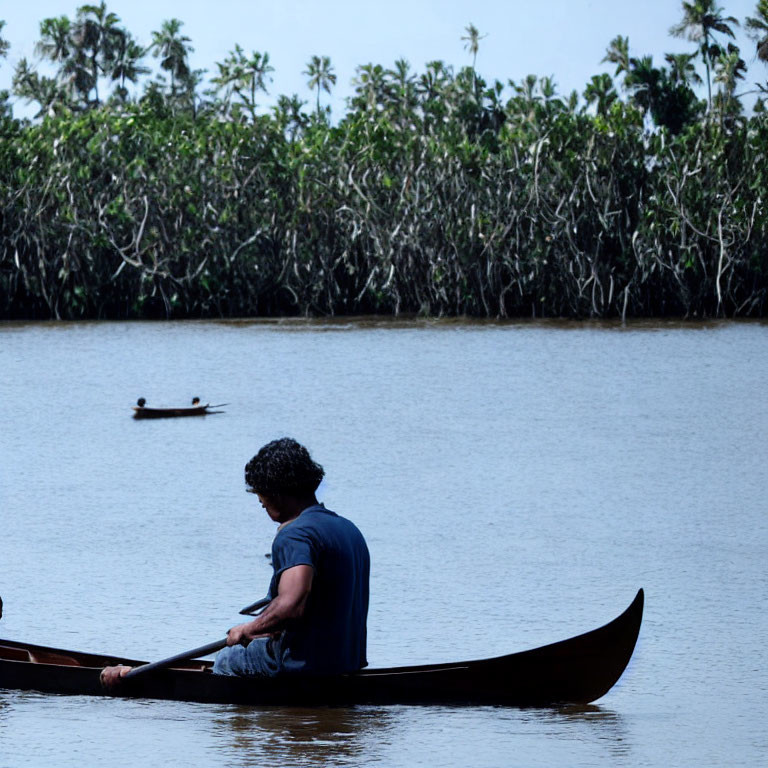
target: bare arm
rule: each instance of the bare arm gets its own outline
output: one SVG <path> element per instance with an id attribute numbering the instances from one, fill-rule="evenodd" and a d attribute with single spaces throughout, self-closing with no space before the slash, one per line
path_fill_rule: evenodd
<path id="1" fill-rule="evenodd" d="M 246 644 L 256 637 L 270 634 L 282 630 L 288 622 L 301 618 L 304 612 L 307 600 L 311 591 L 314 571 L 310 565 L 299 565 L 286 569 L 280 576 L 277 595 L 263 612 L 252 621 L 231 628 L 228 633 L 227 645 Z"/>

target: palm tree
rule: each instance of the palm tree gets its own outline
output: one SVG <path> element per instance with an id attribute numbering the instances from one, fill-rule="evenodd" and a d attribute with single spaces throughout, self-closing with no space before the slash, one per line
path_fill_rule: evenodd
<path id="1" fill-rule="evenodd" d="M 10 48 L 10 44 L 5 39 L 0 36 L 0 59 L 5 58 L 7 55 Z M 6 100 L 8 96 L 8 91 L 0 91 L 0 103 Z M 4 20 L 0 20 L 0 32 L 1 34 L 6 22 Z"/>
<path id="2" fill-rule="evenodd" d="M 71 34 L 71 23 L 67 16 L 62 16 L 53 18 L 46 18 L 40 24 L 40 39 L 35 46 L 36 53 L 42 57 L 55 62 L 63 62 L 68 58 L 72 49 Z"/>
<path id="3" fill-rule="evenodd" d="M 479 49 L 479 41 L 488 35 L 483 35 L 481 36 L 477 28 L 471 23 L 465 28 L 467 34 L 461 37 L 461 40 L 465 42 L 464 49 L 469 51 L 472 56 L 472 70 L 475 71 L 477 54 Z"/>
<path id="4" fill-rule="evenodd" d="M 539 81 L 539 88 L 544 101 L 549 102 L 556 99 L 557 93 L 557 87 L 553 78 L 549 76 L 542 76 Z"/>
<path id="5" fill-rule="evenodd" d="M 399 59 L 395 61 L 393 70 L 387 70 L 387 74 L 395 84 L 398 91 L 404 93 L 410 90 L 414 81 L 414 77 L 410 73 L 410 65 L 408 61 L 404 59 Z"/>
<path id="6" fill-rule="evenodd" d="M 47 103 L 55 93 L 64 94 L 71 99 L 87 103 L 89 95 L 94 86 L 94 78 L 88 58 L 79 42 L 74 39 L 74 26 L 67 16 L 45 18 L 40 24 L 40 38 L 35 47 L 36 54 L 59 65 L 57 79 L 63 86 L 63 90 L 40 85 L 48 79 L 44 78 L 33 79 L 26 60 L 18 69 L 19 87 L 14 89 L 24 98 L 45 103 L 40 113 L 50 113 Z M 44 92 L 45 98 L 29 94 Z"/>
<path id="7" fill-rule="evenodd" d="M 383 105 L 388 101 L 390 88 L 385 70 L 381 65 L 369 63 L 365 65 L 361 65 L 356 68 L 356 75 L 351 82 L 355 89 L 356 96 L 352 98 L 351 104 L 354 108 L 362 110 L 375 110 Z"/>
<path id="8" fill-rule="evenodd" d="M 61 88 L 55 79 L 47 77 L 41 77 L 35 70 L 30 67 L 26 58 L 22 58 L 17 65 L 14 74 L 12 84 L 14 93 L 29 103 L 36 101 L 41 106 L 34 118 L 46 115 L 52 115 L 67 105 L 66 94 L 62 92 Z"/>
<path id="9" fill-rule="evenodd" d="M 128 102 L 128 93 L 126 85 L 127 81 L 136 84 L 140 76 L 147 74 L 152 70 L 140 64 L 145 52 L 127 32 L 122 39 L 116 52 L 110 75 L 113 82 L 119 80 L 119 85 L 116 94 L 119 101 Z"/>
<path id="10" fill-rule="evenodd" d="M 715 0 L 694 0 L 690 2 L 683 2 L 683 19 L 669 30 L 674 37 L 685 37 L 689 40 L 698 44 L 698 52 L 705 64 L 708 92 L 708 103 L 711 109 L 712 102 L 711 85 L 711 70 L 714 60 L 719 56 L 723 49 L 715 40 L 713 36 L 715 32 L 734 38 L 734 33 L 730 25 L 739 25 L 738 19 L 731 16 L 723 16 L 723 9 L 718 6 Z"/>
<path id="11" fill-rule="evenodd" d="M 148 50 L 152 50 L 155 57 L 160 57 L 160 68 L 169 73 L 171 78 L 171 96 L 175 98 L 177 94 L 177 82 L 183 83 L 187 82 L 192 74 L 189 66 L 188 55 L 195 50 L 190 44 L 190 38 L 179 33 L 184 23 L 174 18 L 163 22 L 160 30 L 152 33 L 152 42 Z"/>
<path id="12" fill-rule="evenodd" d="M 211 79 L 217 91 L 225 90 L 224 102 L 228 107 L 233 90 L 238 95 L 250 111 L 252 118 L 256 117 L 256 91 L 262 91 L 267 94 L 266 77 L 275 69 L 269 65 L 269 53 L 252 52 L 250 59 L 246 58 L 243 49 L 237 44 L 225 61 L 217 64 L 219 71 L 219 76 Z"/>
<path id="13" fill-rule="evenodd" d="M 670 80 L 673 85 L 681 85 L 685 86 L 696 85 L 701 85 L 703 81 L 697 72 L 692 62 L 697 54 L 678 53 L 680 54 L 666 54 L 665 59 L 669 65 L 670 69 Z"/>
<path id="14" fill-rule="evenodd" d="M 308 118 L 302 110 L 305 103 L 295 93 L 290 97 L 281 94 L 278 98 L 277 105 L 272 108 L 275 116 L 283 131 L 287 130 L 290 125 L 290 143 L 294 142 L 297 134 L 305 128 L 308 122 Z"/>
<path id="15" fill-rule="evenodd" d="M 427 62 L 425 71 L 419 78 L 417 89 L 419 93 L 426 101 L 430 101 L 440 96 L 452 79 L 452 74 L 450 68 L 445 65 L 443 61 L 437 60 Z"/>
<path id="16" fill-rule="evenodd" d="M 394 108 L 400 120 L 405 123 L 416 105 L 415 77 L 410 73 L 410 63 L 404 59 L 397 59 L 392 70 L 387 70 L 385 74 L 389 78 L 391 85 L 391 95 L 394 102 Z"/>
<path id="17" fill-rule="evenodd" d="M 321 57 L 314 55 L 308 63 L 307 68 L 302 74 L 308 77 L 308 87 L 311 89 L 317 88 L 317 114 L 320 115 L 320 92 L 321 88 L 330 94 L 332 85 L 335 85 L 337 79 L 331 64 L 330 58 L 326 56 Z"/>
<path id="18" fill-rule="evenodd" d="M 250 102 L 252 113 L 255 109 L 255 95 L 258 90 L 268 94 L 266 82 L 267 78 L 271 81 L 270 73 L 274 72 L 274 68 L 269 63 L 269 54 L 266 52 L 262 54 L 253 50 L 250 59 L 245 61 L 244 75 L 242 85 L 250 91 Z"/>
<path id="19" fill-rule="evenodd" d="M 452 69 L 439 60 L 433 60 L 426 64 L 425 72 L 419 76 L 416 86 L 416 93 L 420 103 L 424 122 L 424 132 L 429 132 L 431 128 L 446 112 L 446 101 L 444 97 L 452 84 L 453 78 Z"/>
<path id="20" fill-rule="evenodd" d="M 758 0 L 754 17 L 747 17 L 745 23 L 749 36 L 756 42 L 758 58 L 764 62 L 768 62 L 768 0 Z"/>
<path id="21" fill-rule="evenodd" d="M 10 116 L 11 112 L 8 102 L 9 92 L 3 88 L 0 92 L 0 116 Z M 0 37 L 0 59 L 6 58 L 10 45 L 4 38 Z M 1 34 L 6 21 L 0 20 L 0 32 Z"/>
<path id="22" fill-rule="evenodd" d="M 509 83 L 515 93 L 515 96 L 520 99 L 521 103 L 527 106 L 533 105 L 540 101 L 540 97 L 537 92 L 538 76 L 529 73 L 520 84 L 510 80 Z"/>
<path id="23" fill-rule="evenodd" d="M 614 87 L 613 81 L 610 75 L 606 73 L 603 73 L 592 77 L 584 92 L 584 97 L 588 105 L 595 103 L 597 114 L 603 116 L 607 114 L 612 104 L 618 99 L 618 95 Z"/>
<path id="24" fill-rule="evenodd" d="M 216 62 L 216 66 L 219 74 L 210 79 L 214 87 L 210 94 L 215 96 L 217 93 L 223 92 L 221 99 L 225 113 L 229 111 L 233 90 L 233 83 L 238 78 L 240 73 L 235 68 L 232 61 L 233 53 L 222 62 Z M 240 46 L 236 46 L 236 51 L 239 47 Z"/>
<path id="25" fill-rule="evenodd" d="M 39 80 L 39 75 L 30 67 L 26 58 L 22 58 L 18 63 L 14 71 L 13 82 L 12 84 L 14 93 L 28 101 L 36 100 L 36 80 Z"/>
<path id="26" fill-rule="evenodd" d="M 611 42 L 601 63 L 612 63 L 616 65 L 616 69 L 614 73 L 614 78 L 623 73 L 626 75 L 630 70 L 629 44 L 628 37 L 618 36 L 611 41 Z"/>
<path id="27" fill-rule="evenodd" d="M 465 28 L 466 34 L 460 39 L 465 42 L 464 48 L 469 51 L 472 56 L 472 68 L 473 90 L 476 90 L 476 60 L 479 47 L 479 41 L 488 35 L 481 36 L 477 28 L 471 23 Z"/>
<path id="28" fill-rule="evenodd" d="M 738 114 L 741 110 L 741 106 L 735 94 L 737 82 L 744 79 L 746 71 L 746 63 L 741 59 L 739 49 L 734 45 L 729 43 L 727 51 L 722 52 L 715 63 L 716 72 L 715 77 L 715 82 L 719 83 L 721 87 L 718 97 L 721 119 L 726 115 Z"/>
<path id="29" fill-rule="evenodd" d="M 75 48 L 72 53 L 62 64 L 59 74 L 59 79 L 63 84 L 68 97 L 74 101 L 78 101 L 87 106 L 89 102 L 89 97 L 96 84 L 90 65 L 90 61 L 82 50 Z M 98 104 L 98 95 L 94 103 Z"/>
<path id="30" fill-rule="evenodd" d="M 630 58 L 630 70 L 625 79 L 625 87 L 630 91 L 632 101 L 645 112 L 655 113 L 658 102 L 664 87 L 665 74 L 660 70 L 654 67 L 651 56 L 645 56 L 639 59 Z"/>
<path id="31" fill-rule="evenodd" d="M 92 87 L 95 91 L 95 105 L 99 104 L 98 80 L 101 75 L 106 75 L 110 72 L 118 51 L 127 33 L 118 26 L 120 19 L 116 14 L 107 11 L 106 4 L 104 0 L 98 5 L 84 5 L 78 8 L 75 23 L 72 27 L 71 40 L 76 52 L 82 58 L 87 59 Z"/>

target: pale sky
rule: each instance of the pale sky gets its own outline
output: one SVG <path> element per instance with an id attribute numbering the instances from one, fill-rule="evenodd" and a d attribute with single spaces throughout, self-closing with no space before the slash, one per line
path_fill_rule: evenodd
<path id="1" fill-rule="evenodd" d="M 302 74 L 311 55 L 329 55 L 338 80 L 331 100 L 324 94 L 324 102 L 332 105 L 335 118 L 341 115 L 357 66 L 370 63 L 391 67 L 398 58 L 406 58 L 418 74 L 429 60 L 440 59 L 457 69 L 472 62 L 461 38 L 471 21 L 485 37 L 481 40 L 476 69 L 487 82 L 520 80 L 529 74 L 553 76 L 562 95 L 577 89 L 581 93 L 592 75 L 613 68 L 599 63 L 610 41 L 619 34 L 629 36 L 631 56 L 652 55 L 657 66 L 664 64 L 663 53 L 693 50 L 691 42 L 670 37 L 667 30 L 682 17 L 680 0 L 490 0 L 389 0 L 373 3 L 362 0 L 208 0 L 108 0 L 108 7 L 144 46 L 164 20 L 176 17 L 184 23 L 182 32 L 191 38 L 195 51 L 190 58 L 194 68 L 209 70 L 206 77 L 216 72 L 215 62 L 223 60 L 238 42 L 250 55 L 250 51 L 268 52 L 274 71 L 269 96 L 262 96 L 261 104 L 273 104 L 278 94 L 297 94 L 311 106 L 315 103 Z M 0 19 L 7 22 L 2 34 L 12 45 L 7 59 L 0 63 L 0 88 L 9 88 L 14 66 L 23 56 L 35 61 L 34 45 L 38 38 L 41 19 L 64 14 L 73 19 L 80 3 L 63 0 L 0 0 Z M 754 58 L 754 45 L 740 30 L 736 38 L 750 71 L 741 91 L 753 90 L 755 81 L 768 81 L 768 67 Z M 726 13 L 742 20 L 754 12 L 758 0 L 719 0 Z M 14 105 L 17 117 L 29 113 L 21 102 Z M 749 96 L 745 103 L 751 108 L 755 97 Z"/>

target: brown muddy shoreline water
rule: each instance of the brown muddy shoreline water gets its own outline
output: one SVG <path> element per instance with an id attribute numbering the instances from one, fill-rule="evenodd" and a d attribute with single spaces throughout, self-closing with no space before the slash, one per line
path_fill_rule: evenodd
<path id="1" fill-rule="evenodd" d="M 4 609 L 0 637 L 152 659 L 209 641 L 237 620 L 237 609 L 265 592 L 272 525 L 243 488 L 242 466 L 264 441 L 288 433 L 307 443 L 328 472 L 321 494 L 328 506 L 355 519 L 367 536 L 373 557 L 369 656 L 372 666 L 457 660 L 521 650 L 596 627 L 622 611 L 640 585 L 646 589 L 646 615 L 636 655 L 618 686 L 593 707 L 574 711 L 444 707 L 262 709 L 62 697 L 0 691 L 0 765 L 192 765 L 383 766 L 749 766 L 759 764 L 768 750 L 764 639 L 768 518 L 765 499 L 768 420 L 768 325 L 758 322 L 470 322 L 342 318 L 334 320 L 0 324 L 0 576 Z M 155 405 L 185 404 L 193 396 L 229 404 L 224 415 L 196 419 L 135 423 L 130 409 L 140 395 Z"/>

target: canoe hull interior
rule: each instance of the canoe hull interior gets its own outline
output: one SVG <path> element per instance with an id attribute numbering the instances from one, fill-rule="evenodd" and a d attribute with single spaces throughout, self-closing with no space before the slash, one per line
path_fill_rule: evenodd
<path id="1" fill-rule="evenodd" d="M 587 704 L 603 696 L 617 682 L 633 653 L 642 618 L 643 594 L 641 589 L 631 606 L 614 621 L 597 630 L 561 642 L 528 651 L 490 659 L 458 663 L 364 670 L 355 674 L 329 678 L 287 678 L 260 680 L 212 675 L 210 661 L 193 661 L 172 669 L 160 670 L 122 682 L 116 693 L 106 694 L 99 683 L 99 671 L 108 664 L 122 663 L 137 666 L 141 661 L 61 650 L 10 641 L 0 640 L 0 687 L 63 694 L 136 697 L 198 702 L 261 705 L 417 704 L 477 704 L 528 707 L 567 704 Z"/>

